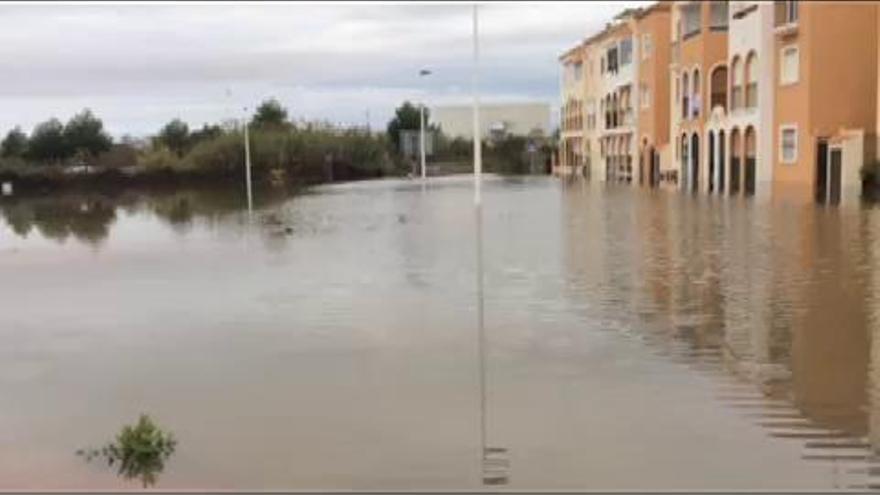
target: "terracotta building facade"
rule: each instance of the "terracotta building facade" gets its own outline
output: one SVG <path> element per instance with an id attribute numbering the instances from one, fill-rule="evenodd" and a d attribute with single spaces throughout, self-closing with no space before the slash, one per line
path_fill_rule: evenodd
<path id="1" fill-rule="evenodd" d="M 877 159 L 877 124 L 880 119 L 880 48 L 880 10 L 876 2 L 712 1 L 679 0 L 658 2 L 648 7 L 624 11 L 598 32 L 590 36 L 559 58 L 567 75 L 578 62 L 582 72 L 576 84 L 563 85 L 562 163 L 593 178 L 647 186 L 666 186 L 712 194 L 800 198 L 837 204 L 860 196 L 862 166 Z M 580 111 L 581 119 L 570 117 Z"/>

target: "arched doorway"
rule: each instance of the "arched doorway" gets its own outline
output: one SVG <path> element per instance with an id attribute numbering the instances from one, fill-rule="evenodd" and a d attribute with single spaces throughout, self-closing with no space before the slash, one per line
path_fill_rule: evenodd
<path id="1" fill-rule="evenodd" d="M 731 195 L 739 194 L 740 188 L 741 151 L 740 134 L 738 128 L 734 128 L 731 132 L 731 140 L 730 149 L 731 147 L 730 180 L 729 191 Z"/>
<path id="2" fill-rule="evenodd" d="M 691 159 L 691 189 L 696 192 L 699 188 L 699 137 L 697 133 L 693 133 L 691 139 L 691 147 L 690 151 Z"/>
<path id="3" fill-rule="evenodd" d="M 682 188 L 686 188 L 688 184 L 689 155 L 688 151 L 689 149 L 687 135 L 683 134 L 680 141 L 680 157 L 681 161 L 680 166 L 681 172 L 680 183 Z"/>
<path id="4" fill-rule="evenodd" d="M 745 158 L 744 179 L 745 177 L 744 192 L 747 195 L 752 195 L 755 193 L 756 173 L 756 139 L 754 127 L 750 126 L 745 129 Z"/>
<path id="5" fill-rule="evenodd" d="M 713 131 L 709 131 L 707 143 L 708 159 L 708 192 L 714 192 L 715 178 L 715 135 Z"/>
<path id="6" fill-rule="evenodd" d="M 648 166 L 649 157 L 648 154 L 647 140 L 643 139 L 639 154 L 638 173 L 638 179 L 639 185 L 644 184 L 645 170 Z M 649 184 L 651 182 L 649 177 Z"/>

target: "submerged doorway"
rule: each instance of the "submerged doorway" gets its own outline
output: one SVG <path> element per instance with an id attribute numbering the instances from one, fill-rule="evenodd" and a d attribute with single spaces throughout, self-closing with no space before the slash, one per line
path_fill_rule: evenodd
<path id="1" fill-rule="evenodd" d="M 747 195 L 754 195 L 756 186 L 756 140 L 754 127 L 746 127 L 745 136 L 745 145 L 744 192 Z"/>
<path id="2" fill-rule="evenodd" d="M 691 189 L 696 192 L 699 188 L 699 138 L 696 133 L 691 136 Z"/>
<path id="3" fill-rule="evenodd" d="M 839 146 L 830 146 L 825 139 L 820 139 L 817 143 L 816 170 L 816 200 L 821 203 L 826 203 L 835 204 L 839 203 L 841 198 L 842 176 L 842 148 Z"/>
<path id="4" fill-rule="evenodd" d="M 710 131 L 708 135 L 707 147 L 708 151 L 708 192 L 710 193 L 714 192 L 715 178 L 715 165 L 716 161 L 715 152 L 716 152 L 715 145 L 715 137 L 714 132 Z"/>

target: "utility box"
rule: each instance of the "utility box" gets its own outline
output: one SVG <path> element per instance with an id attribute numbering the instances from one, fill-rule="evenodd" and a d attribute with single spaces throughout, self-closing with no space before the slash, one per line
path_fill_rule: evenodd
<path id="1" fill-rule="evenodd" d="M 400 152 L 404 157 L 418 160 L 420 157 L 420 130 L 400 130 Z M 425 131 L 425 152 L 426 156 L 432 156 L 434 152 L 434 132 L 427 129 Z"/>

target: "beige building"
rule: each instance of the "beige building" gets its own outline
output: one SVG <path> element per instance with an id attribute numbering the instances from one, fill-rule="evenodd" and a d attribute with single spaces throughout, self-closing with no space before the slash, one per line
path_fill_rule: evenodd
<path id="1" fill-rule="evenodd" d="M 563 73 L 561 84 L 562 103 L 561 118 L 561 171 L 582 173 L 600 181 L 608 180 L 632 183 L 654 183 L 659 175 L 660 162 L 667 153 L 669 138 L 669 106 L 668 83 L 670 2 L 661 2 L 649 8 L 624 11 L 603 29 L 560 57 Z"/>
<path id="2" fill-rule="evenodd" d="M 582 173 L 584 164 L 584 149 L 583 134 L 584 114 L 583 105 L 585 84 L 583 66 L 583 46 L 579 43 L 560 57 L 562 68 L 560 85 L 561 89 L 562 101 L 560 116 L 559 172 L 565 174 Z"/>
<path id="3" fill-rule="evenodd" d="M 638 56 L 635 38 L 635 21 L 632 15 L 620 15 L 594 43 L 600 56 L 599 116 L 600 114 L 599 133 L 600 156 L 603 162 L 605 179 L 611 181 L 633 182 L 633 167 L 637 162 L 636 152 L 637 132 L 638 125 L 636 108 L 638 108 L 637 77 L 637 64 Z"/>

